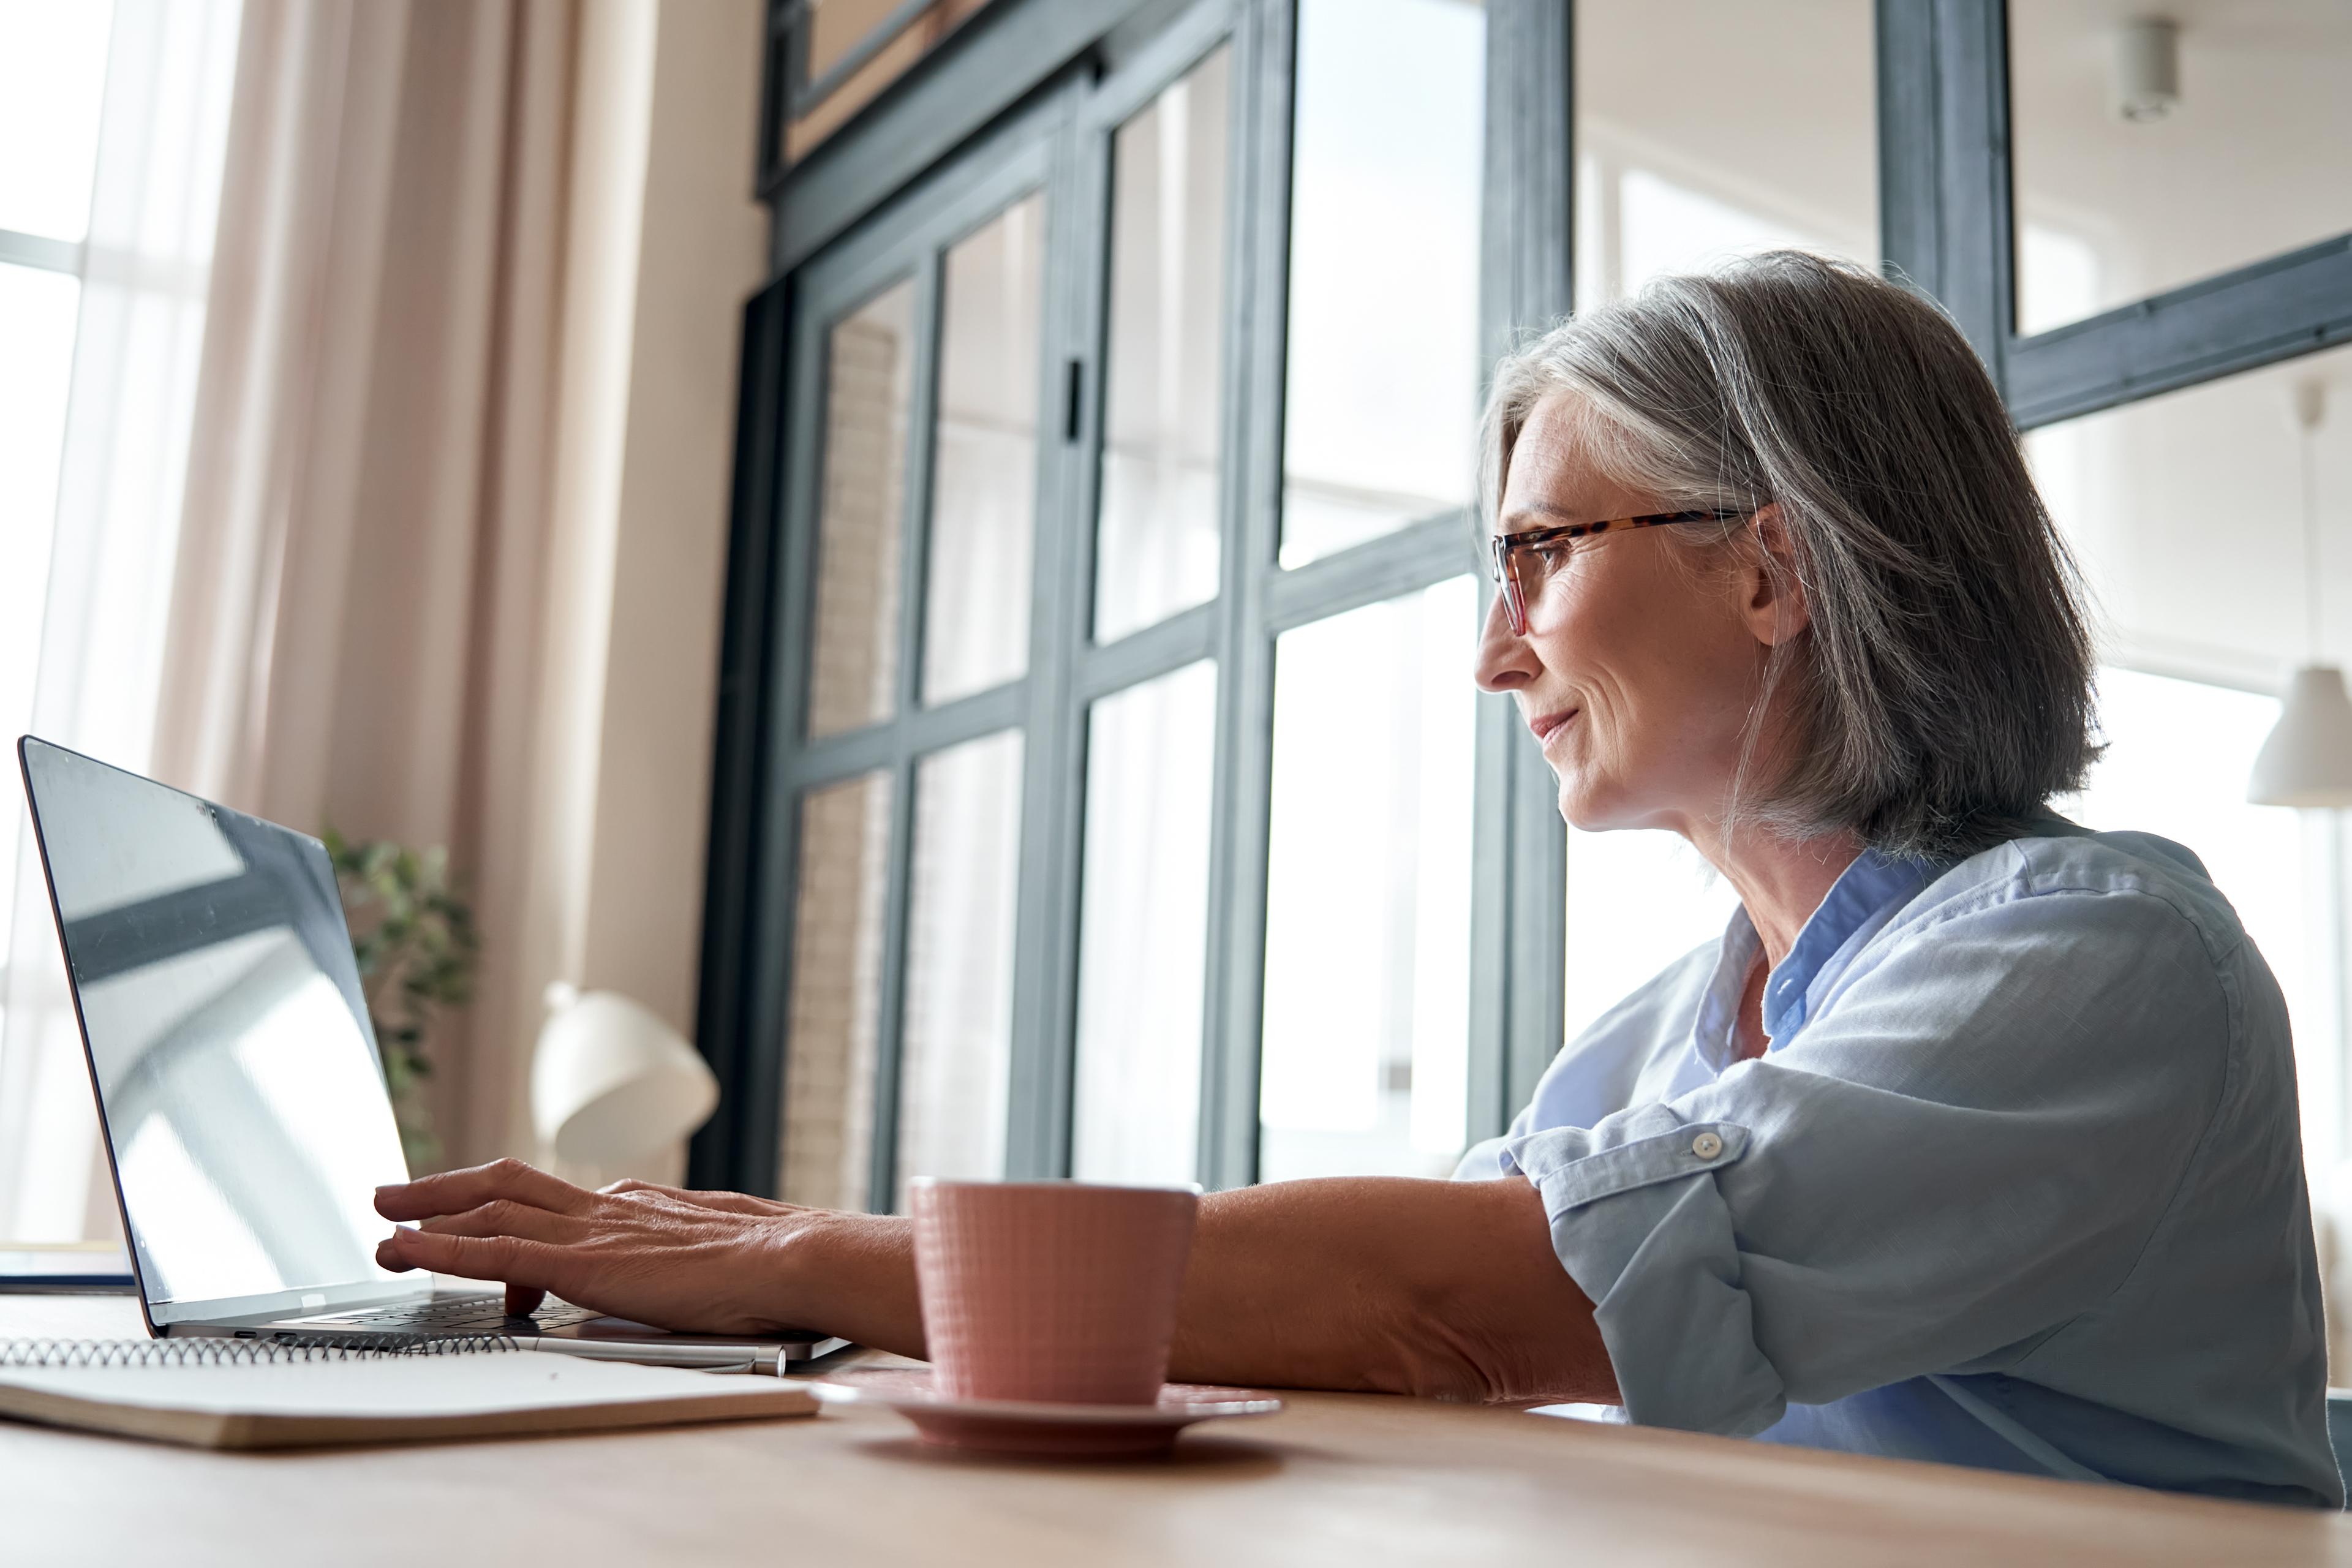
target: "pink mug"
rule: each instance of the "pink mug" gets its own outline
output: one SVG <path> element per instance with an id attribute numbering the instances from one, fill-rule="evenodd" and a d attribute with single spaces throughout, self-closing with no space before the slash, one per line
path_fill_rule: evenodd
<path id="1" fill-rule="evenodd" d="M 1125 1187 L 1067 1182 L 983 1183 L 919 1177 L 909 1184 L 921 1310 L 936 1392 L 946 1398 L 1118 1405 L 1152 1405 L 1166 1377 L 1179 1296 L 1199 1205 L 1194 1189 Z"/>

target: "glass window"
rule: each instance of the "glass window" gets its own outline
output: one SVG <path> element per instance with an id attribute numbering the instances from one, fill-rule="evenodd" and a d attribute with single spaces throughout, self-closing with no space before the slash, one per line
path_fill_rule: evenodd
<path id="1" fill-rule="evenodd" d="M 1479 319 L 1485 13 L 1474 0 L 1302 0 L 1298 12 L 1289 278 L 1281 566 L 1292 568 L 1470 502 L 1482 368 Z"/>
<path id="2" fill-rule="evenodd" d="M 1230 48 L 1221 47 L 1118 129 L 1114 137 L 1108 340 L 1094 618 L 1094 637 L 1106 643 L 1216 596 L 1220 562 L 1219 536 L 1228 209 Z"/>
<path id="3" fill-rule="evenodd" d="M 902 521 L 913 341 L 913 284 L 902 281 L 833 326 L 829 334 L 815 611 L 808 731 L 813 739 L 886 720 L 895 711 L 898 665 Z"/>
<path id="4" fill-rule="evenodd" d="M 1189 1183 L 1196 1173 L 1214 757 L 1215 665 L 1204 660 L 1096 701 L 1089 721 L 1072 1173 L 1082 1179 L 1149 1183 Z"/>
<path id="5" fill-rule="evenodd" d="M 1044 196 L 1023 200 L 947 252 L 944 267 L 938 415 L 933 451 L 922 689 L 926 704 L 937 704 L 1019 678 L 1026 668 L 1037 456 L 1045 219 Z"/>
<path id="6" fill-rule="evenodd" d="M 2317 3 L 2174 8 L 2175 23 L 2097 0 L 2038 0 L 2009 6 L 2018 330 L 2034 333 L 2352 229 L 2352 6 Z"/>
<path id="7" fill-rule="evenodd" d="M 918 766 L 899 1077 L 898 1193 L 912 1175 L 994 1179 L 1003 1174 L 1012 1020 L 1013 949 L 1017 889 L 1024 747 L 1019 731 L 1006 731 L 936 752 Z"/>
<path id="8" fill-rule="evenodd" d="M 87 233 L 113 6 L 97 0 L 58 5 L 53 0 L 0 0 L 0 149 L 38 150 L 37 155 L 0 156 L 0 228 L 68 241 L 81 241 Z"/>
<path id="9" fill-rule="evenodd" d="M 852 1210 L 866 1208 L 870 1181 L 879 993 L 890 836 L 890 778 L 877 773 L 813 791 L 802 802 L 799 857 L 780 1192 L 788 1202 Z"/>
<path id="10" fill-rule="evenodd" d="M 2081 795 L 2055 803 L 2062 813 L 2091 828 L 2150 832 L 2185 845 L 2199 856 L 2266 960 L 2287 999 L 2295 1043 L 2309 1170 L 2324 1173 L 2336 1164 L 2340 1098 L 2334 1018 L 2324 948 L 2326 868 L 2334 858 L 2326 816 L 2247 804 L 2247 781 L 2256 752 L 2279 717 L 2281 703 L 2268 695 L 2111 667 L 2100 671 L 2097 710 L 2107 748 Z"/>
<path id="11" fill-rule="evenodd" d="M 1469 674 L 1481 595 L 1467 575 L 1285 633 L 1277 644 L 1261 1094 L 1261 1176 L 1267 1180 L 1345 1173 L 1434 1175 L 1449 1173 L 1465 1141 L 1475 687 Z"/>
<path id="12" fill-rule="evenodd" d="M 33 729 L 60 461 L 76 331 L 79 281 L 70 275 L 0 265 L 0 736 L 12 737 Z M 26 838 L 26 814 L 12 805 L 0 822 L 0 979 L 5 979 L 16 910 L 41 908 L 41 900 L 28 895 L 39 877 L 17 851 Z M 5 1003 L 6 986 L 0 983 L 0 1005 Z"/>
<path id="13" fill-rule="evenodd" d="M 2313 652 L 2352 658 L 2352 347 L 2342 347 L 2034 430 L 2024 440 L 2040 488 L 2082 566 L 2116 663 L 2274 689 L 2291 667 Z M 2292 414 L 2294 389 L 2306 382 L 2332 391 L 2310 443 L 2312 502 L 2318 529 L 2322 622 L 2315 630 L 2305 626 L 2303 440 Z"/>
<path id="14" fill-rule="evenodd" d="M 1633 292 L 1653 276 L 1697 268 L 1746 251 L 1788 245 L 1874 261 L 1878 257 L 1874 8 L 1871 0 L 1790 0 L 1768 7 L 1739 0 L 1612 0 L 1576 6 L 1577 216 L 1575 279 L 1580 310 Z M 1771 82 L 1771 112 L 1759 115 L 1754 98 L 1737 92 L 1689 90 L 1689 83 Z"/>
<path id="15" fill-rule="evenodd" d="M 1677 835 L 1668 831 L 1633 830 L 1590 833 L 1570 829 L 1567 854 L 1564 1040 L 1573 1040 L 1623 998 L 1694 949 L 1718 941 L 1738 901 L 1736 892 Z"/>
<path id="16" fill-rule="evenodd" d="M 2352 639 L 2352 395 L 2339 391 L 2307 436 L 2290 415 L 2298 387 L 2342 388 L 2352 367 L 2352 349 L 2336 349 L 2045 427 L 2025 437 L 2037 480 L 2084 573 L 2105 668 L 2100 678 L 2100 719 L 2109 747 L 2081 798 L 2061 807 L 2095 828 L 2148 830 L 2184 843 L 2201 857 L 2275 972 L 2294 1016 L 2310 1168 L 2331 1170 L 2340 1145 L 2342 1020 L 2336 1000 L 2346 958 L 2333 912 L 2342 876 L 2330 842 L 2331 816 L 2248 805 L 2245 798 L 2253 758 L 2279 711 L 2273 695 L 2294 666 L 2315 660 L 2343 664 Z M 2305 506 L 2316 536 L 2317 581 L 2306 574 Z"/>

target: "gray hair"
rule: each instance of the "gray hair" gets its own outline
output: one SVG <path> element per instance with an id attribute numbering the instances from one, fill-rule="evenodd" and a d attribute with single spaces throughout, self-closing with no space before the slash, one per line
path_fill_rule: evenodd
<path id="1" fill-rule="evenodd" d="M 1776 501 L 1791 544 L 1790 565 L 1809 601 L 1809 628 L 1769 656 L 1728 807 L 1738 819 L 1795 837 L 1846 830 L 1888 854 L 1963 856 L 2027 831 L 2053 795 L 2076 789 L 2100 749 L 2093 736 L 2092 657 L 2073 563 L 2028 473 L 2014 428 L 1981 363 L 1955 325 L 1926 297 L 1849 262 L 1776 249 L 1698 275 L 1659 278 L 1633 296 L 1559 323 L 1501 362 L 1484 416 L 1481 486 L 1486 516 L 1495 517 L 1516 439 L 1539 401 L 1566 392 L 1608 477 L 1675 509 L 1754 510 Z M 1767 707 L 1785 684 L 1795 727 L 1768 778 L 1754 779 Z"/>

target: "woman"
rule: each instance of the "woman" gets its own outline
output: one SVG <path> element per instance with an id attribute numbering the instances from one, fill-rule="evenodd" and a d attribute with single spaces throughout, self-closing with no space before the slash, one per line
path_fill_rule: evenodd
<path id="1" fill-rule="evenodd" d="M 1470 1153 L 1454 1183 L 1364 1178 L 1278 1184 L 1207 1197 L 1182 1305 L 1174 1374 L 1192 1381 L 1407 1391 L 1463 1399 L 1617 1403 L 1636 1422 L 2017 1470 L 2338 1507 L 2343 1494 L 2325 1436 L 2323 1331 L 2284 1007 L 2266 966 L 2192 855 L 2144 835 L 2089 835 L 2048 813 L 2092 759 L 2089 649 L 2066 563 L 1998 397 L 1963 339 L 1928 302 L 1854 267 L 1778 252 L 1706 276 L 1674 279 L 1559 327 L 1501 365 L 1486 420 L 1484 470 L 1498 583 L 1476 661 L 1481 686 L 1511 694 L 1559 777 L 1560 810 L 1577 826 L 1677 831 L 1727 879 L 1742 902 L 1723 938 L 1653 979 L 1560 1053 L 1507 1135 Z M 797 1323 L 917 1355 L 922 1349 L 908 1221 L 630 1184 L 594 1194 L 506 1162 L 385 1190 L 387 1267 L 439 1268 L 684 1329 L 740 1332 Z"/>

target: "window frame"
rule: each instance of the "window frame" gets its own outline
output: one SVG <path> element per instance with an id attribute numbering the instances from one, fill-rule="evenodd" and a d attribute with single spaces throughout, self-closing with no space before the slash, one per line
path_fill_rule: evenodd
<path id="1" fill-rule="evenodd" d="M 1886 260 L 1942 301 L 1980 353 L 2020 430 L 2035 428 L 2352 341 L 2352 232 L 2304 246 L 2039 333 L 2017 332 L 2007 0 L 1877 0 L 1883 253 Z"/>
<path id="2" fill-rule="evenodd" d="M 834 226 L 843 204 L 835 170 L 859 163 L 869 185 L 898 177 L 908 95 L 894 91 L 816 151 L 778 195 L 771 284 L 747 307 L 698 1037 L 728 1092 L 691 1151 L 694 1181 L 764 1192 L 774 1188 L 789 1011 L 800 797 L 804 790 L 882 767 L 894 778 L 874 1142 L 873 1207 L 888 1207 L 914 766 L 923 753 L 1013 724 L 1024 728 L 1026 756 L 1007 1174 L 1059 1176 L 1070 1166 L 1087 718 L 1094 700 L 1210 657 L 1218 682 L 1198 1169 L 1206 1187 L 1255 1180 L 1276 646 L 1282 632 L 1480 569 L 1467 506 L 1288 571 L 1278 568 L 1295 10 L 1289 0 L 1096 6 L 1097 47 L 867 217 Z M 890 721 L 811 742 L 801 731 L 812 609 L 824 325 L 883 287 L 884 258 L 938 237 L 1003 205 L 1010 159 L 1049 189 L 1050 276 L 1031 665 L 1024 679 L 928 712 L 915 706 L 927 503 L 919 464 L 928 436 L 937 280 L 919 284 L 914 427 L 902 547 L 899 709 Z M 1221 568 L 1218 597 L 1102 646 L 1091 642 L 1092 582 L 1107 322 L 1111 138 L 1118 125 L 1218 46 L 1234 48 Z M 1565 841 L 1549 773 L 1507 697 L 1481 696 L 1475 752 L 1470 1138 L 1499 1132 L 1559 1044 Z M 1489 0 L 1479 352 L 1491 362 L 1518 323 L 1563 314 L 1570 304 L 1570 21 L 1561 0 Z M 1053 1 L 996 0 L 939 53 L 933 85 L 988 58 L 982 26 Z M 988 112 L 1005 85 L 981 73 L 965 81 L 964 117 Z"/>
<path id="3" fill-rule="evenodd" d="M 799 788 L 848 773 L 852 756 L 900 769 L 893 879 L 902 884 L 916 755 L 1012 722 L 1026 726 L 1010 1174 L 1059 1175 L 1069 1163 L 1087 709 L 1093 700 L 1207 656 L 1219 661 L 1200 1179 L 1214 1188 L 1255 1179 L 1275 646 L 1280 632 L 1477 568 L 1463 519 L 1433 519 L 1286 573 L 1277 568 L 1295 0 L 995 0 L 784 176 L 773 164 L 789 28 L 773 26 L 759 185 L 772 207 L 770 286 L 748 307 L 698 1037 L 727 1090 L 719 1118 L 694 1142 L 694 1180 L 761 1191 L 772 1185 L 783 1052 Z M 833 275 L 924 216 L 923 201 L 1051 120 L 1051 230 L 1084 211 L 1098 230 L 1086 245 L 1057 238 L 1052 256 L 1084 258 L 1049 278 L 1044 409 L 1075 437 L 1042 455 L 1030 670 L 1021 683 L 809 747 L 797 744 L 810 550 L 792 485 L 809 467 L 810 352 L 793 332 Z M 1978 350 L 2022 430 L 2352 341 L 2352 234 L 2329 239 L 2035 335 L 2015 331 L 2006 0 L 1876 0 L 1874 16 L 1883 261 L 1941 300 Z M 1235 47 L 1224 547 L 1219 598 L 1101 648 L 1088 644 L 1111 127 L 1228 35 Z M 1567 844 L 1550 774 L 1507 699 L 1486 695 L 1477 716 L 1473 852 L 1469 1136 L 1498 1132 L 1561 1045 Z M 1520 329 L 1573 308 L 1574 0 L 1488 0 L 1480 319 L 1488 363 Z M 924 552 L 911 468 L 902 615 L 920 616 Z M 919 677 L 916 626 L 902 645 L 902 687 Z"/>
<path id="4" fill-rule="evenodd" d="M 1885 261 L 1938 298 L 1978 350 L 2021 433 L 2131 404 L 2352 342 L 2352 232 L 2294 248 L 2035 334 L 2015 330 L 2016 255 L 2007 0 L 1876 0 L 1882 228 Z M 2349 976 L 2342 945 L 2347 870 L 2339 837 L 2326 862 L 2325 897 L 2331 911 L 2323 955 L 2339 998 Z M 2340 1065 L 2333 1119 L 2339 1140 L 2347 1121 Z M 2338 1006 L 2333 1048 L 2342 1063 L 2347 1019 Z M 2126 664 L 2176 679 L 2179 671 Z"/>

